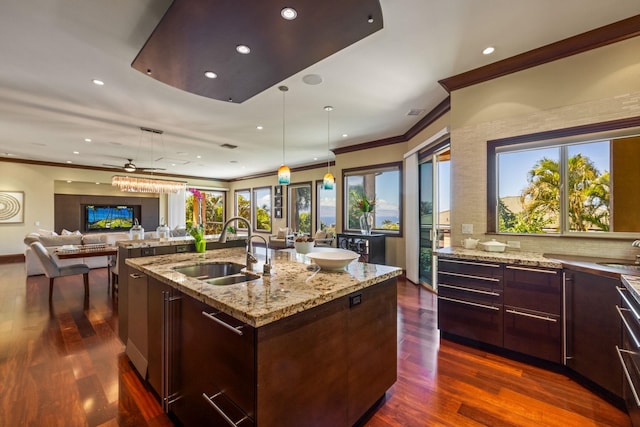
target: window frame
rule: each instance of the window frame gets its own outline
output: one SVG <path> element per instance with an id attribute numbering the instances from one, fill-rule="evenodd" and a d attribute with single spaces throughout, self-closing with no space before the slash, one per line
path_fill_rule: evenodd
<path id="1" fill-rule="evenodd" d="M 295 200 L 292 197 L 292 191 L 297 188 L 301 188 L 308 187 L 309 191 L 309 229 L 308 233 L 312 236 L 314 232 L 313 229 L 313 198 L 313 186 L 311 181 L 301 182 L 293 183 L 289 184 L 287 190 L 287 225 L 295 231 L 302 231 L 293 227 L 293 205 L 292 200 Z"/>
<path id="2" fill-rule="evenodd" d="M 221 229 L 226 219 L 227 195 L 228 191 L 219 189 L 204 188 L 196 187 L 190 187 L 203 194 L 204 205 L 200 205 L 200 216 L 201 221 L 199 225 L 203 225 L 206 234 L 215 234 L 207 226 L 213 226 L 218 223 Z M 222 221 L 207 221 L 207 198 L 212 196 L 213 194 L 221 196 L 222 210 Z M 188 223 L 189 221 L 195 224 L 196 222 L 196 212 L 192 210 L 192 218 L 187 218 L 187 213 L 189 210 L 186 205 L 190 200 L 193 206 L 194 195 L 188 188 L 186 193 L 191 193 L 185 199 L 185 222 Z"/>
<path id="3" fill-rule="evenodd" d="M 249 218 L 247 218 L 247 221 L 252 221 L 253 214 L 253 210 L 252 206 L 253 204 L 252 197 L 253 193 L 250 187 L 243 189 L 238 189 L 234 190 L 234 216 L 240 216 L 238 205 L 238 195 L 242 195 L 239 193 L 244 193 L 248 194 L 249 206 Z M 237 225 L 237 230 L 247 230 L 247 227 L 241 227 L 241 224 L 244 225 L 244 222 L 240 221 L 236 221 Z"/>
<path id="4" fill-rule="evenodd" d="M 399 161 L 346 169 L 342 169 L 342 186 L 343 190 L 342 199 L 343 204 L 342 209 L 342 229 L 348 233 L 359 233 L 360 229 L 349 228 L 348 220 L 349 216 L 349 194 L 347 182 L 349 176 L 353 176 L 371 174 L 393 170 L 398 172 L 398 216 L 399 226 L 398 230 L 372 229 L 371 232 L 375 234 L 383 234 L 390 237 L 402 237 L 404 232 L 403 211 L 404 196 L 403 175 L 403 162 Z"/>
<path id="5" fill-rule="evenodd" d="M 487 141 L 487 229 L 488 234 L 558 237 L 587 237 L 626 238 L 639 236 L 640 232 L 629 232 L 601 231 L 596 232 L 568 230 L 567 217 L 568 213 L 564 201 L 566 194 L 561 196 L 560 229 L 558 233 L 512 233 L 499 231 L 498 218 L 498 172 L 497 155 L 499 151 L 511 146 L 516 150 L 520 147 L 548 147 L 557 146 L 564 147 L 575 144 L 593 142 L 607 139 L 611 140 L 636 134 L 640 131 L 640 116 L 630 118 L 607 121 L 572 127 L 515 136 Z M 561 157 L 561 168 L 565 168 L 565 160 Z"/>
<path id="6" fill-rule="evenodd" d="M 271 186 L 252 187 L 252 218 L 253 232 L 267 233 L 271 233 L 273 226 L 273 192 Z M 257 215 L 258 206 L 257 199 L 258 201 L 257 192 L 260 191 L 268 191 L 268 195 L 269 205 L 268 209 L 269 221 L 269 229 L 258 229 L 257 224 L 258 226 Z"/>

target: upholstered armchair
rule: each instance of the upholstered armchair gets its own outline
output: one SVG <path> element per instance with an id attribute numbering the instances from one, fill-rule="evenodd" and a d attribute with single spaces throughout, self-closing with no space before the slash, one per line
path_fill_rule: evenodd
<path id="1" fill-rule="evenodd" d="M 281 249 L 293 247 L 294 245 L 295 236 L 292 230 L 288 227 L 280 228 L 277 233 L 269 237 L 269 247 L 273 249 Z"/>
<path id="2" fill-rule="evenodd" d="M 326 232 L 322 230 L 318 230 L 315 234 L 314 239 L 316 247 L 333 247 L 333 243 L 335 239 L 335 235 L 332 231 Z"/>

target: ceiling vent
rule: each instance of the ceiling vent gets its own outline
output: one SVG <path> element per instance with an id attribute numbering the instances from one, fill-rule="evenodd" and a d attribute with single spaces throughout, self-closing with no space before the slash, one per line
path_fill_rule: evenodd
<path id="1" fill-rule="evenodd" d="M 239 146 L 236 145 L 225 143 L 220 146 L 223 148 L 231 149 L 235 149 Z"/>
<path id="2" fill-rule="evenodd" d="M 425 109 L 412 109 L 406 114 L 409 116 L 417 116 L 423 114 L 425 111 Z"/>

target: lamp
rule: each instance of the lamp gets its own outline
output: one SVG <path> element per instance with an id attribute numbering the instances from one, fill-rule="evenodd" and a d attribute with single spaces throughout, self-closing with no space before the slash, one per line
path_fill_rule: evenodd
<path id="1" fill-rule="evenodd" d="M 118 187 L 120 191 L 146 193 L 177 193 L 186 189 L 186 182 L 141 178 L 125 176 L 112 176 L 112 186 Z"/>
<path id="2" fill-rule="evenodd" d="M 330 113 L 334 108 L 331 106 L 325 106 L 324 109 L 327 113 L 327 172 L 324 176 L 323 181 L 323 189 L 328 190 L 333 190 L 335 182 L 335 177 L 331 174 L 330 169 Z"/>
<path id="3" fill-rule="evenodd" d="M 290 169 L 286 166 L 285 161 L 285 95 L 288 90 L 288 86 L 279 86 L 278 89 L 282 92 L 283 96 L 283 123 L 283 137 L 282 142 L 283 158 L 283 162 L 278 171 L 278 184 L 283 185 L 288 185 L 290 182 Z"/>

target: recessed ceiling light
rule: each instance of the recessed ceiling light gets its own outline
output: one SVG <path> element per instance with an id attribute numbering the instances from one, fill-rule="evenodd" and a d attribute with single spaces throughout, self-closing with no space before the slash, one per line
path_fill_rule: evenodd
<path id="1" fill-rule="evenodd" d="M 206 71 L 204 74 L 207 78 L 212 79 L 213 79 L 217 78 L 217 74 L 215 72 L 211 71 Z"/>
<path id="2" fill-rule="evenodd" d="M 98 185 L 101 183 L 99 182 L 94 183 L 97 185 Z"/>
<path id="3" fill-rule="evenodd" d="M 72 183 L 72 181 L 70 180 L 65 181 L 68 183 Z"/>
<path id="4" fill-rule="evenodd" d="M 200 155 L 195 156 L 199 159 L 203 156 Z"/>
<path id="5" fill-rule="evenodd" d="M 238 53 L 245 54 L 249 54 L 251 50 L 250 49 L 248 46 L 244 45 L 238 45 L 236 46 L 236 50 Z"/>
<path id="6" fill-rule="evenodd" d="M 263 130 L 263 126 L 259 125 L 255 128 L 258 130 Z"/>
<path id="7" fill-rule="evenodd" d="M 80 154 L 79 151 L 73 151 L 73 154 L 78 155 Z"/>
<path id="8" fill-rule="evenodd" d="M 92 139 L 90 138 L 84 138 L 84 141 L 88 143 L 92 142 Z"/>
<path id="9" fill-rule="evenodd" d="M 290 7 L 286 7 L 281 10 L 281 16 L 286 20 L 294 20 L 297 16 L 297 11 L 294 9 Z"/>
<path id="10" fill-rule="evenodd" d="M 342 134 L 343 139 L 344 138 L 348 137 L 348 134 Z"/>
<path id="11" fill-rule="evenodd" d="M 73 162 L 69 160 L 65 162 L 68 164 L 72 164 Z"/>
<path id="12" fill-rule="evenodd" d="M 303 79 L 303 82 L 309 85 L 317 85 L 323 82 L 323 77 L 317 74 L 309 74 L 304 76 L 303 75 L 302 81 Z"/>
<path id="13" fill-rule="evenodd" d="M 105 84 L 104 81 L 97 79 L 93 79 L 92 81 L 95 85 L 102 86 Z"/>
<path id="14" fill-rule="evenodd" d="M 316 157 L 314 157 L 313 160 L 316 161 L 319 159 Z"/>
<path id="15" fill-rule="evenodd" d="M 373 17 L 371 16 L 373 15 L 369 15 L 367 21 L 369 23 L 373 23 L 374 21 Z"/>
<path id="16" fill-rule="evenodd" d="M 481 52 L 485 55 L 488 55 L 493 53 L 495 50 L 495 48 L 491 46 L 487 47 Z"/>

